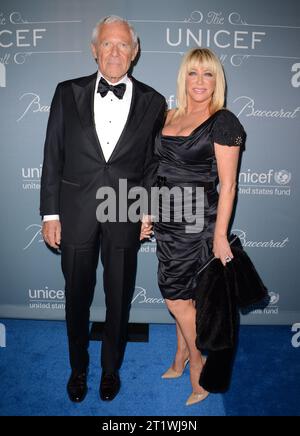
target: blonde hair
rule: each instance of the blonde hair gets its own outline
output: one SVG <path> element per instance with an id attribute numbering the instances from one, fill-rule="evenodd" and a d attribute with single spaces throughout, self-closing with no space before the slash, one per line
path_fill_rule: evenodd
<path id="1" fill-rule="evenodd" d="M 215 54 L 210 50 L 206 48 L 196 48 L 188 51 L 185 55 L 180 66 L 177 79 L 177 109 L 174 115 L 175 117 L 182 115 L 186 112 L 187 106 L 186 83 L 186 77 L 189 71 L 194 67 L 206 67 L 211 71 L 215 78 L 216 84 L 212 99 L 210 106 L 210 110 L 212 114 L 224 107 L 226 85 L 224 72 L 221 63 Z"/>

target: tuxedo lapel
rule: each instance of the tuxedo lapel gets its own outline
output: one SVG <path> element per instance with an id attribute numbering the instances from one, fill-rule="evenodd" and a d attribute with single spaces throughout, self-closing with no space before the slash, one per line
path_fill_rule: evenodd
<path id="1" fill-rule="evenodd" d="M 80 82 L 72 82 L 73 91 L 77 107 L 80 120 L 83 128 L 90 141 L 93 145 L 99 157 L 105 161 L 103 153 L 96 130 L 95 126 L 94 115 L 94 96 L 97 73 L 87 77 Z"/>
<path id="2" fill-rule="evenodd" d="M 144 117 L 145 113 L 149 106 L 150 102 L 152 98 L 152 93 L 143 90 L 135 79 L 131 78 L 133 85 L 133 92 L 132 99 L 128 116 L 127 120 L 119 139 L 108 161 L 109 162 L 116 158 L 119 152 L 125 147 L 132 142 L 132 140 L 137 131 L 138 128 Z"/>
<path id="3" fill-rule="evenodd" d="M 105 161 L 105 159 L 98 136 L 96 131 L 94 117 L 94 95 L 97 73 L 94 74 L 94 75 L 87 77 L 79 82 L 73 82 L 72 86 L 80 120 L 83 128 L 90 141 L 93 145 L 99 157 Z M 126 145 L 130 144 L 138 128 L 144 117 L 146 111 L 152 98 L 152 93 L 145 91 L 136 80 L 132 78 L 133 84 L 133 95 L 127 120 L 119 139 L 108 161 L 115 159 L 118 154 Z"/>

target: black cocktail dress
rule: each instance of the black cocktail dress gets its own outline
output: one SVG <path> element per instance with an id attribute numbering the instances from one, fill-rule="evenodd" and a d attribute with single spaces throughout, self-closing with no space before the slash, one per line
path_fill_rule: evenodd
<path id="1" fill-rule="evenodd" d="M 230 111 L 223 109 L 216 112 L 200 125 L 188 136 L 168 136 L 161 133 L 157 137 L 155 153 L 159 160 L 157 184 L 160 188 L 164 186 L 171 189 L 175 187 L 179 190 L 174 196 L 170 196 L 170 201 L 164 204 L 164 200 L 160 198 L 158 218 L 154 225 L 154 231 L 157 242 L 157 254 L 159 262 L 158 271 L 158 284 L 164 298 L 171 299 L 193 299 L 196 286 L 195 279 L 195 273 L 212 253 L 213 236 L 217 213 L 218 195 L 217 187 L 218 183 L 218 176 L 216 159 L 214 149 L 214 143 L 230 146 L 243 146 L 246 134 L 237 117 Z M 187 202 L 194 217 L 199 217 L 199 226 L 195 223 L 194 228 L 189 219 L 183 202 L 184 196 L 188 191 Z M 195 188 L 203 188 L 204 196 L 201 197 Z M 178 220 L 178 212 L 182 212 L 183 219 Z M 197 209 L 196 204 L 203 204 L 203 208 Z M 169 211 L 169 218 L 163 219 Z"/>

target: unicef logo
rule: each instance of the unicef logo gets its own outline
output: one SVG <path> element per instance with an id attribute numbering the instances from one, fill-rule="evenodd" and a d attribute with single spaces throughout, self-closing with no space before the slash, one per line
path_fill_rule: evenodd
<path id="1" fill-rule="evenodd" d="M 274 175 L 275 182 L 280 185 L 285 185 L 289 183 L 291 179 L 291 173 L 285 170 L 281 170 L 277 172 Z"/>
<path id="2" fill-rule="evenodd" d="M 273 292 L 269 292 L 270 301 L 269 302 L 270 305 L 274 305 L 278 303 L 280 297 L 278 293 Z"/>

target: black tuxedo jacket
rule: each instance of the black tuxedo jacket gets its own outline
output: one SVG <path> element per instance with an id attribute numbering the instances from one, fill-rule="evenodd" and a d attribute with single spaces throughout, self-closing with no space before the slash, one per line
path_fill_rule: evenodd
<path id="1" fill-rule="evenodd" d="M 94 115 L 94 93 L 97 74 L 63 82 L 57 85 L 51 106 L 45 142 L 43 167 L 42 171 L 40 215 L 59 214 L 62 227 L 62 241 L 69 244 L 79 244 L 87 242 L 95 231 L 98 224 L 96 212 L 99 202 L 96 198 L 97 189 L 104 186 L 113 187 L 118 196 L 119 179 L 127 179 L 128 190 L 134 186 L 142 186 L 149 190 L 153 184 L 157 166 L 157 161 L 154 156 L 154 140 L 158 130 L 162 127 L 166 106 L 164 97 L 150 87 L 132 78 L 133 84 L 133 92 L 131 106 L 126 124 L 113 152 L 109 160 L 105 161 L 95 128 Z M 122 247 L 131 246 L 139 242 L 140 223 L 120 222 L 116 221 L 104 223 L 115 246 Z"/>

